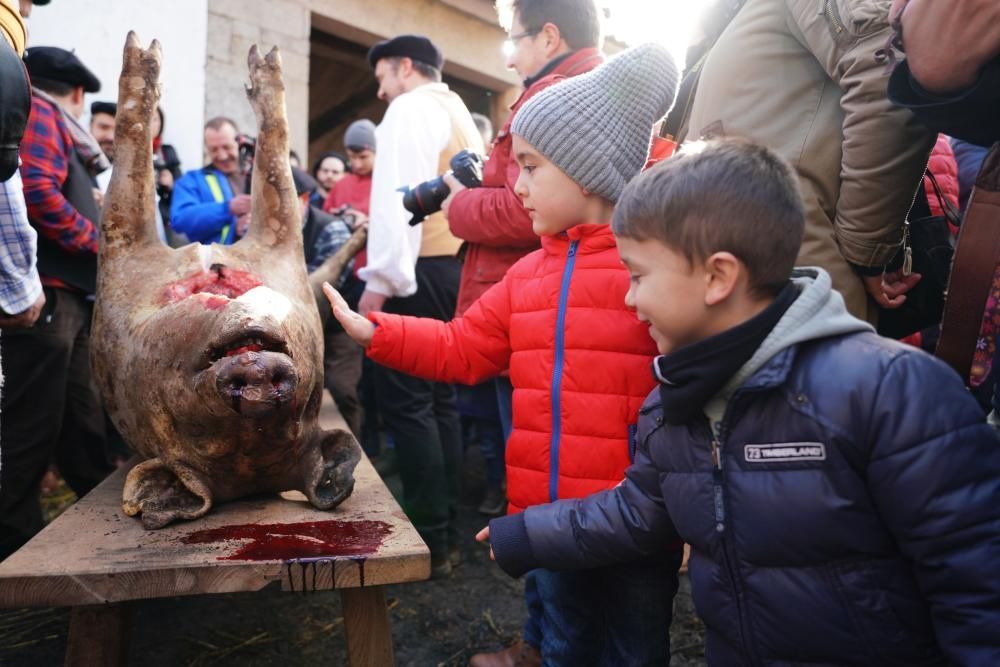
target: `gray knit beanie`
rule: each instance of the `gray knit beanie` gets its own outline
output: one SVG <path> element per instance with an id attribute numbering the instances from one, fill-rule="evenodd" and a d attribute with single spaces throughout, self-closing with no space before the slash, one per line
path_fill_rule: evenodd
<path id="1" fill-rule="evenodd" d="M 516 113 L 511 132 L 520 136 L 583 188 L 613 202 L 617 201 L 625 185 L 641 171 L 648 157 L 654 123 L 667 114 L 674 102 L 678 83 L 678 71 L 668 51 L 657 43 L 647 43 L 624 51 L 590 72 L 570 78 L 546 89 L 534 96 Z"/>
<path id="2" fill-rule="evenodd" d="M 352 148 L 366 148 L 374 151 L 376 147 L 375 131 L 376 127 L 372 121 L 367 119 L 363 119 L 352 122 L 348 127 L 345 133 L 344 146 Z"/>

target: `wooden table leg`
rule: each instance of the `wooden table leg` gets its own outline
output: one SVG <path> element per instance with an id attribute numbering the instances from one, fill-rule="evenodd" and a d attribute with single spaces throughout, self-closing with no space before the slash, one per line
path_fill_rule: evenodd
<path id="1" fill-rule="evenodd" d="M 358 588 L 348 588 L 340 589 L 343 611 L 349 663 L 351 667 L 386 667 L 394 664 L 394 658 L 390 625 L 383 587 L 379 586 Z"/>
<path id="2" fill-rule="evenodd" d="M 102 666 L 117 667 L 126 665 L 128 644 L 128 605 L 124 603 L 74 607 L 71 612 L 65 663 L 66 667 L 81 667 Z"/>

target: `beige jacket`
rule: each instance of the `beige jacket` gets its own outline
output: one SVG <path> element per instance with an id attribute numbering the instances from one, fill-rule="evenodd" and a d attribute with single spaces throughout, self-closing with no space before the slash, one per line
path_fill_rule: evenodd
<path id="1" fill-rule="evenodd" d="M 716 135 L 741 135 L 775 149 L 797 169 L 806 205 L 807 223 L 798 265 L 824 267 L 853 315 L 874 322 L 876 309 L 848 262 L 864 267 L 882 266 L 891 259 L 901 242 L 902 226 L 935 139 L 907 110 L 894 107 L 887 98 L 885 64 L 875 57 L 891 35 L 887 16 L 891 0 L 750 0 L 722 35 L 705 62 L 691 111 L 679 138 L 689 140 Z"/>

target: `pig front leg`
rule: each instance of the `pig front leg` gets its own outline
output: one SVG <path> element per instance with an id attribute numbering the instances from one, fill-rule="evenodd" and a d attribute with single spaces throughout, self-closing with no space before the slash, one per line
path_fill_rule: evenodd
<path id="1" fill-rule="evenodd" d="M 171 468 L 157 457 L 141 462 L 128 472 L 123 491 L 122 508 L 126 515 L 135 516 L 140 513 L 143 526 L 150 530 L 161 528 L 179 519 L 195 519 L 207 513 L 212 505 L 211 493 L 201 476 L 183 464 L 176 464 Z"/>
<path id="2" fill-rule="evenodd" d="M 361 447 L 349 431 L 337 430 L 318 432 L 304 452 L 299 463 L 299 473 L 301 481 L 301 489 L 315 508 L 326 510 L 334 508 L 349 497 L 353 490 L 355 482 L 353 472 L 361 457 Z"/>

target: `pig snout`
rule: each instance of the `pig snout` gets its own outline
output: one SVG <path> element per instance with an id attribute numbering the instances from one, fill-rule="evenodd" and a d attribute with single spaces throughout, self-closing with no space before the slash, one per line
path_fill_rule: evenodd
<path id="1" fill-rule="evenodd" d="M 298 375 L 290 358 L 281 352 L 248 352 L 224 358 L 216 362 L 216 388 L 222 398 L 239 414 L 252 417 L 268 414 L 291 402 L 298 383 Z"/>

